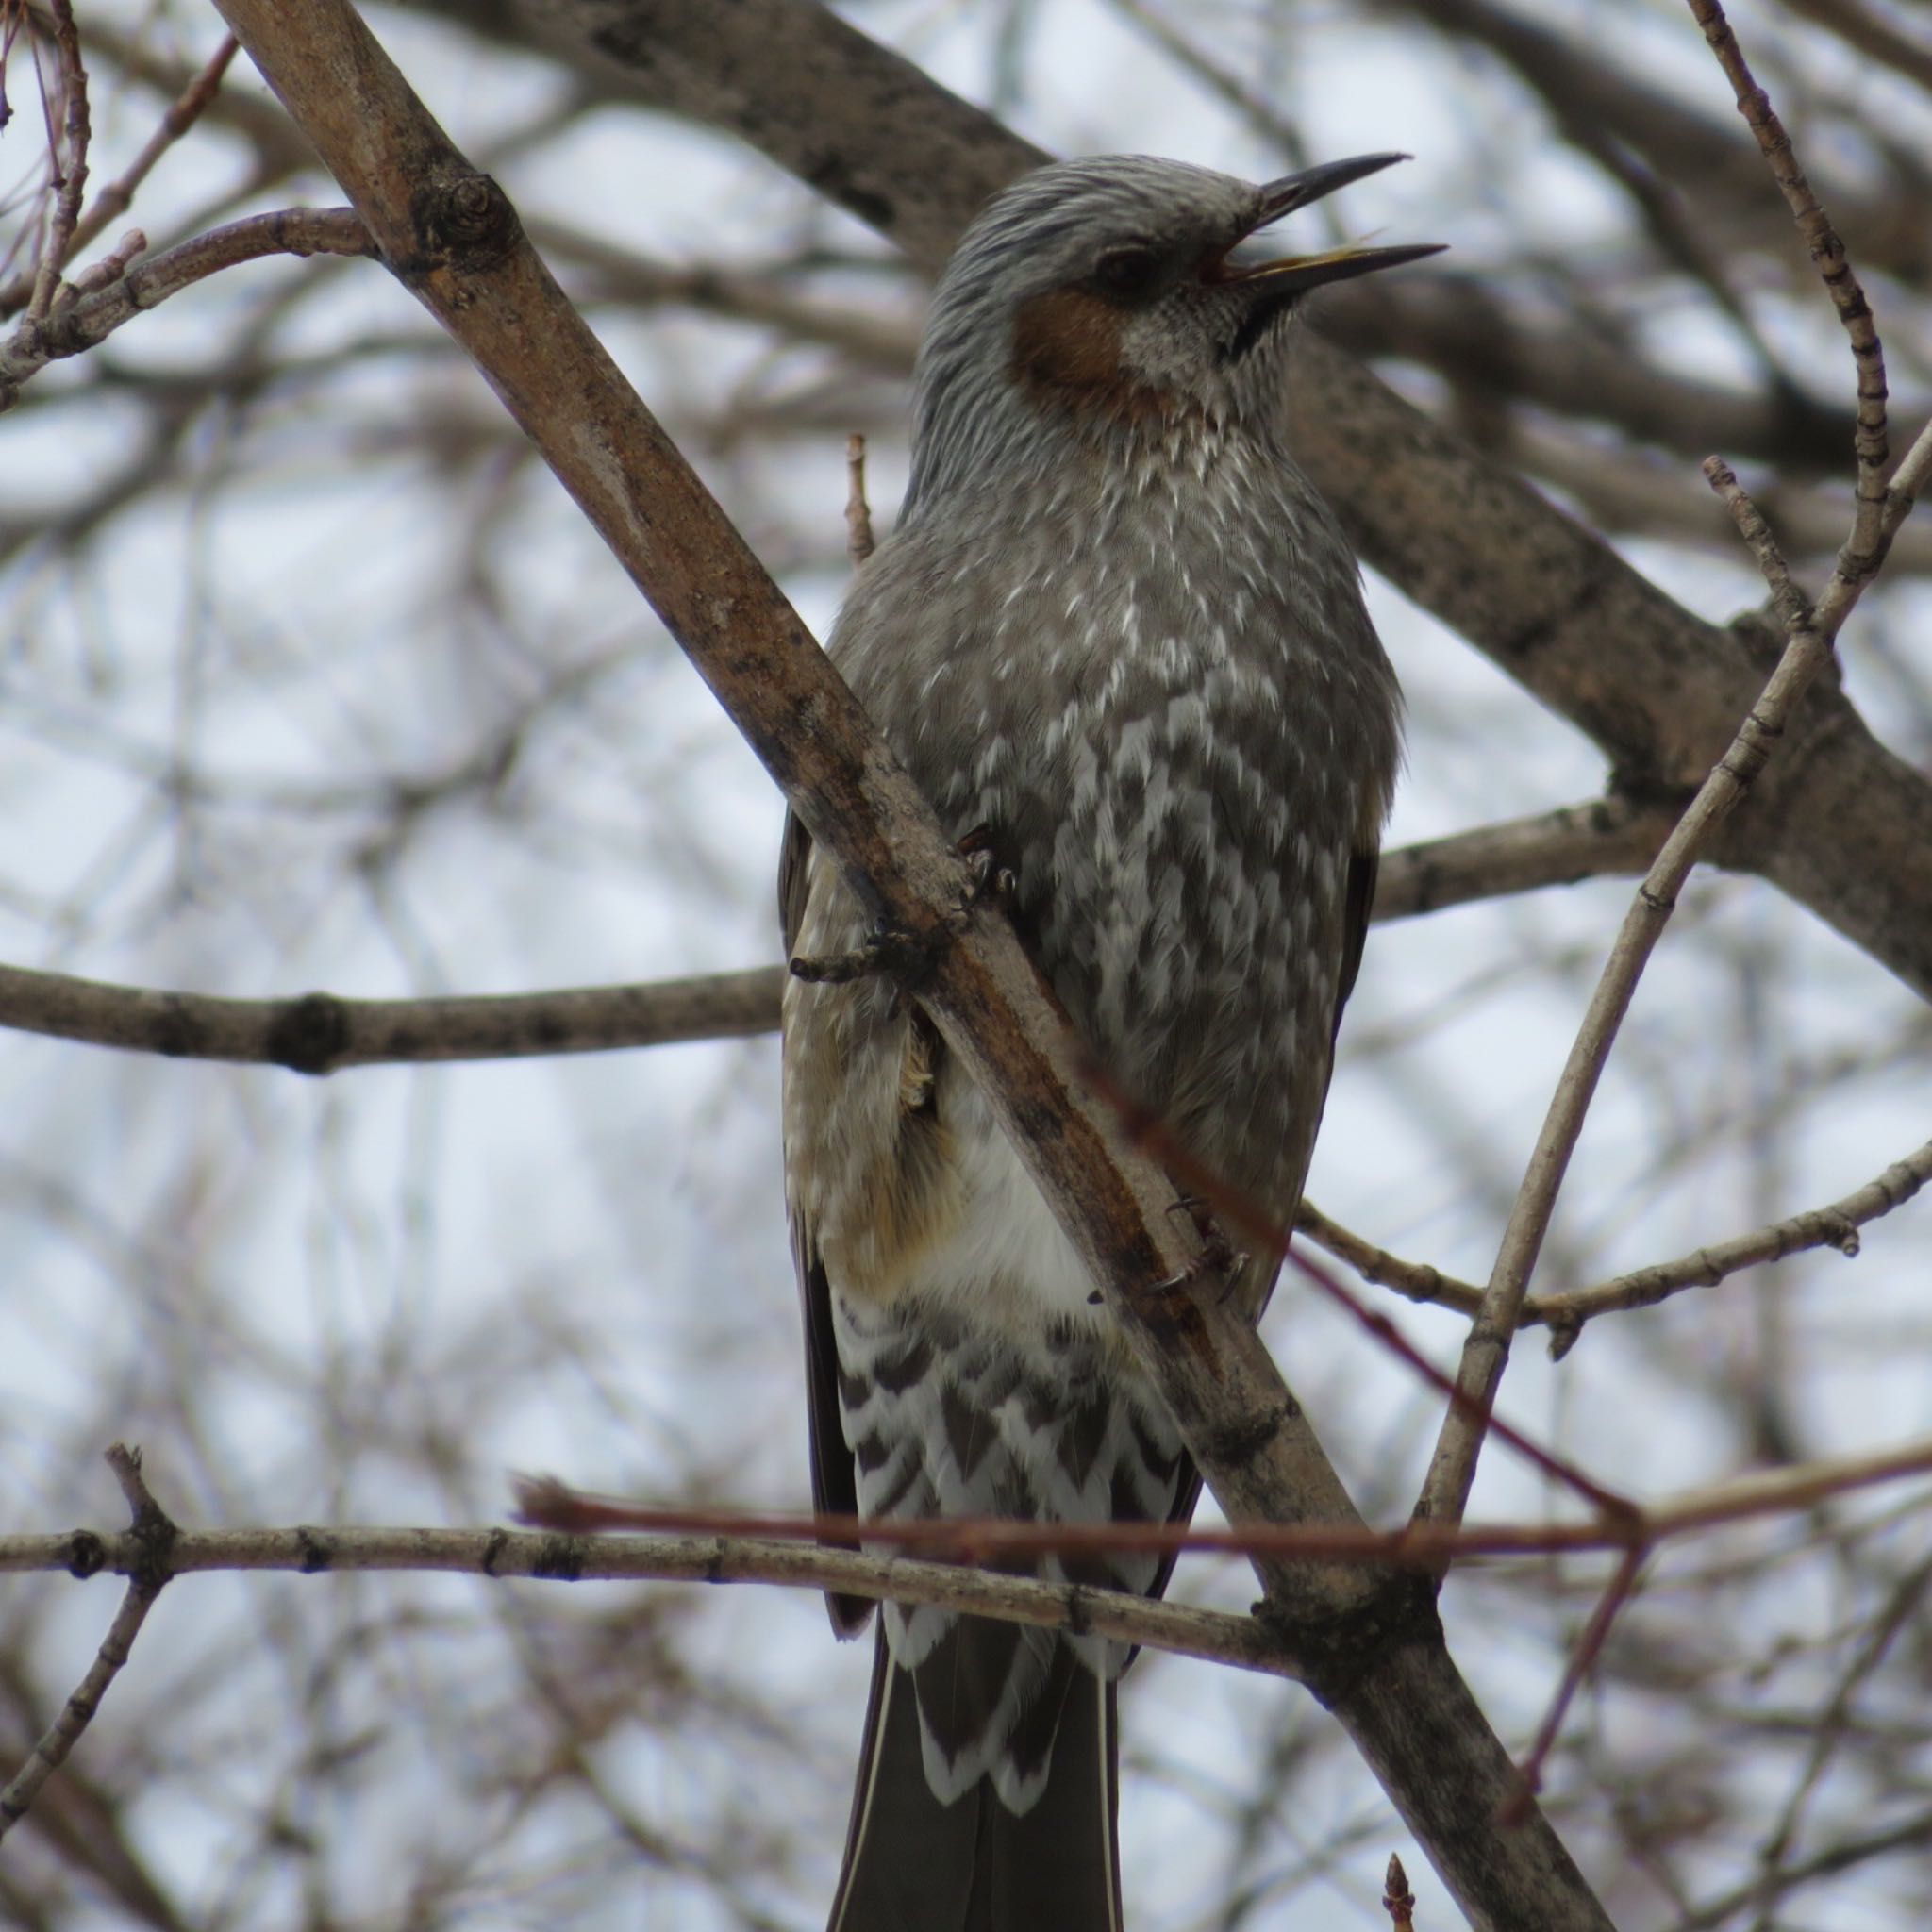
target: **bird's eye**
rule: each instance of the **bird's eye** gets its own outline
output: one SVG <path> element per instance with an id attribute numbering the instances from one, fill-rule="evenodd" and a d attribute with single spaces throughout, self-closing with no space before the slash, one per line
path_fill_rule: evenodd
<path id="1" fill-rule="evenodd" d="M 1109 249 L 1099 258 L 1093 275 L 1094 284 L 1105 293 L 1122 299 L 1144 298 L 1152 293 L 1161 279 L 1162 264 L 1153 249 L 1141 243 L 1130 243 Z"/>

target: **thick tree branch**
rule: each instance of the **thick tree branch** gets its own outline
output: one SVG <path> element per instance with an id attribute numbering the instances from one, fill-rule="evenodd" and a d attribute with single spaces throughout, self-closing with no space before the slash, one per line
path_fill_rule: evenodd
<path id="1" fill-rule="evenodd" d="M 784 969 L 775 967 L 645 984 L 555 990 L 525 995 L 356 1000 L 319 991 L 283 1000 L 254 1000 L 121 987 L 64 975 L 0 967 L 0 1026 L 177 1058 L 276 1065 L 316 1076 L 357 1066 L 549 1056 L 756 1035 L 775 1029 Z"/>

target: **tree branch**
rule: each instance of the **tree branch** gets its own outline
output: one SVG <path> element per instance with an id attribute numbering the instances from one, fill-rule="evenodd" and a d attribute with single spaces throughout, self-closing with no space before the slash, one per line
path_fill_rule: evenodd
<path id="1" fill-rule="evenodd" d="M 130 1529 L 113 1541 L 122 1554 L 112 1568 L 130 1578 L 128 1589 L 93 1661 L 52 1724 L 36 1743 L 26 1765 L 0 1792 L 0 1841 L 26 1813 L 47 1781 L 62 1764 L 92 1719 L 114 1678 L 125 1664 L 151 1607 L 174 1572 L 170 1565 L 178 1532 L 154 1501 L 142 1475 L 139 1454 L 117 1444 L 106 1456 L 129 1504 L 133 1520 Z"/>
<path id="2" fill-rule="evenodd" d="M 1775 669 L 1657 858 L 1626 914 L 1563 1070 L 1510 1213 L 1494 1267 L 1464 1346 L 1456 1380 L 1460 1399 L 1445 1414 L 1416 1513 L 1434 1522 L 1461 1520 L 1495 1396 L 1555 1203 L 1622 1020 L 1687 878 L 1724 819 L 1740 804 L 1786 734 L 1808 688 L 1829 661 L 1835 635 L 1882 562 L 1889 501 L 1881 472 L 1886 459 L 1885 383 L 1875 327 L 1840 241 L 1811 193 L 1775 115 L 1749 75 L 1716 0 L 1689 0 L 1725 68 L 1852 341 L 1857 367 L 1859 418 L 1857 503 L 1851 533 L 1815 613 L 1799 597 L 1770 531 L 1726 465 L 1713 457 L 1704 467 L 1759 564 L 1785 628 L 1786 643 Z"/>
<path id="3" fill-rule="evenodd" d="M 0 966 L 0 1026 L 175 1058 L 276 1065 L 314 1076 L 373 1064 L 425 1063 L 608 1051 L 718 1038 L 742 1038 L 776 1029 L 784 969 L 777 966 L 642 984 L 553 990 L 525 995 L 358 1000 L 318 991 L 292 998 L 254 1000 L 117 986 L 69 975 Z M 1478 899 L 1611 874 L 1641 871 L 1670 826 L 1669 811 L 1611 798 L 1483 827 L 1385 854 L 1373 915 L 1379 921 L 1406 918 Z"/>
<path id="4" fill-rule="evenodd" d="M 369 256 L 375 250 L 354 209 L 295 208 L 248 217 L 198 236 L 97 288 L 84 275 L 68 299 L 42 321 L 29 311 L 0 349 L 0 413 L 17 403 L 21 385 L 51 361 L 86 352 L 136 315 L 221 270 L 273 254 Z M 125 243 L 116 258 L 141 251 Z"/>

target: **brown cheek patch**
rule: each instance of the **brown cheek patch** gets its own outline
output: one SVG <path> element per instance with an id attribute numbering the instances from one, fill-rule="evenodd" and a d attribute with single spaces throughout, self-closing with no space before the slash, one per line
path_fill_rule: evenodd
<path id="1" fill-rule="evenodd" d="M 1048 402 L 1135 415 L 1164 412 L 1168 402 L 1163 392 L 1131 378 L 1123 366 L 1121 319 L 1118 310 L 1099 296 L 1077 290 L 1060 290 L 1031 298 L 1019 308 L 1014 330 L 1012 370 L 1018 383 Z"/>

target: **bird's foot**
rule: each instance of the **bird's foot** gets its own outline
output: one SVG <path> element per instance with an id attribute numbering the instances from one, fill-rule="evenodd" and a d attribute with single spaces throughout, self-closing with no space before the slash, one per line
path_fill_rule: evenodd
<path id="1" fill-rule="evenodd" d="M 1252 1257 L 1245 1251 L 1236 1247 L 1217 1220 L 1210 1204 L 1200 1196 L 1185 1196 L 1174 1203 L 1170 1211 L 1188 1213 L 1202 1245 L 1200 1253 L 1184 1278 L 1195 1282 L 1210 1276 L 1219 1278 L 1224 1298 L 1231 1294 Z"/>
<path id="2" fill-rule="evenodd" d="M 929 974 L 942 941 L 923 939 L 902 927 L 881 923 L 850 953 L 824 957 L 793 956 L 787 964 L 794 976 L 813 984 L 848 984 L 870 978 L 888 978 L 903 989 L 913 990 Z M 958 849 L 968 867 L 969 882 L 959 914 L 987 899 L 1009 907 L 1017 892 L 1016 874 L 997 861 L 991 826 L 978 825 L 958 841 Z"/>
<path id="3" fill-rule="evenodd" d="M 992 828 L 983 824 L 973 828 L 958 843 L 958 850 L 966 861 L 973 878 L 968 904 L 990 898 L 1002 905 L 1010 906 L 1017 896 L 1017 876 L 1014 871 L 999 862 Z"/>

